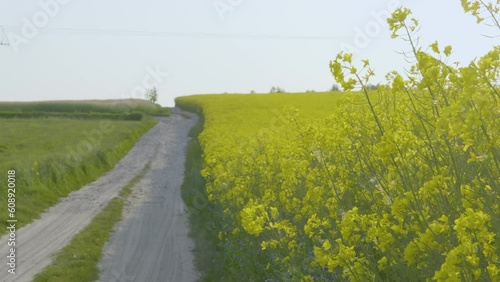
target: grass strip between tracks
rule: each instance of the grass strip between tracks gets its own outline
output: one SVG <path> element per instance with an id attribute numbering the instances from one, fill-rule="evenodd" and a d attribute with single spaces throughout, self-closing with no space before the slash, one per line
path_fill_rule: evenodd
<path id="1" fill-rule="evenodd" d="M 126 198 L 130 195 L 134 186 L 143 178 L 152 165 L 148 163 L 139 174 L 132 179 L 122 190 L 118 196 L 111 200 L 108 204 L 92 221 L 89 225 L 73 237 L 72 241 L 65 247 L 55 254 L 53 263 L 36 275 L 34 280 L 35 282 L 50 281 L 72 282 L 95 281 L 98 279 L 99 273 L 98 264 L 101 258 L 104 245 L 110 238 L 110 233 L 117 222 L 122 219 L 122 212 Z"/>

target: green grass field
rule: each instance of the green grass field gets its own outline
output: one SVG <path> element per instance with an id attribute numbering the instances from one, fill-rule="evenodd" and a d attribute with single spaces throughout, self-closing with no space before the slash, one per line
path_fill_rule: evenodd
<path id="1" fill-rule="evenodd" d="M 0 183 L 7 183 L 7 170 L 16 170 L 16 217 L 19 227 L 26 225 L 39 216 L 44 210 L 53 205 L 61 198 L 91 182 L 113 167 L 128 151 L 143 134 L 156 124 L 156 120 L 148 116 L 141 121 L 80 120 L 56 118 L 42 119 L 0 119 L 0 160 Z M 3 204 L 0 208 L 0 218 L 7 218 L 7 206 Z M 7 194 L 3 192 L 0 196 L 0 202 L 7 202 Z M 5 228 L 1 228 L 0 234 L 5 234 Z"/>

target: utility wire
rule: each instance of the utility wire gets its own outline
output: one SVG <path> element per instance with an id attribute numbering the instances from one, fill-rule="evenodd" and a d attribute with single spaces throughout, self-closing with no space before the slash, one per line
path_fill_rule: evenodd
<path id="1" fill-rule="evenodd" d="M 46 27 L 41 30 L 48 31 L 55 31 L 79 33 L 94 33 L 103 34 L 126 35 L 148 36 L 169 37 L 188 37 L 211 38 L 219 38 L 262 39 L 274 39 L 297 40 L 352 40 L 352 36 L 320 36 L 298 35 L 259 34 L 251 33 L 233 33 L 199 32 L 187 32 L 165 31 L 150 31 L 140 30 L 118 29 L 100 29 L 78 28 L 47 27 Z M 375 38 L 370 37 L 370 39 L 389 40 L 390 38 L 375 37 Z M 10 26 L 4 26 L 13 29 L 19 29 L 22 27 Z"/>

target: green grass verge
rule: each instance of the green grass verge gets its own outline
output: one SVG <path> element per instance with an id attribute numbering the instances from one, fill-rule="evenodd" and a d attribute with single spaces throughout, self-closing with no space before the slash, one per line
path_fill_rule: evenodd
<path id="1" fill-rule="evenodd" d="M 99 274 L 99 270 L 97 265 L 101 258 L 104 245 L 110 238 L 110 233 L 117 222 L 121 220 L 124 201 L 128 195 L 132 192 L 133 187 L 141 180 L 150 168 L 150 163 L 148 163 L 141 172 L 130 181 L 122 190 L 119 195 L 109 202 L 102 212 L 97 215 L 89 225 L 77 234 L 75 236 L 70 243 L 57 253 L 55 255 L 53 263 L 35 276 L 34 282 L 44 282 L 48 281 L 55 282 L 75 282 L 94 281 L 98 279 Z"/>
<path id="2" fill-rule="evenodd" d="M 27 225 L 35 219 L 45 210 L 73 191 L 93 181 L 112 168 L 118 161 L 124 157 L 142 135 L 158 122 L 149 116 L 141 121 L 97 121 L 60 119 L 36 120 L 16 120 L 0 121 L 0 179 L 0 183 L 7 183 L 7 170 L 16 170 L 16 218 L 20 227 Z M 7 205 L 0 205 L 0 218 L 7 219 Z M 3 219 L 0 225 L 0 235 L 6 233 L 6 223 Z M 0 202 L 6 203 L 7 193 L 0 193 Z M 80 151 L 79 160 L 73 156 Z"/>
<path id="3" fill-rule="evenodd" d="M 202 149 L 198 140 L 198 136 L 203 130 L 204 121 L 203 114 L 198 112 L 199 119 L 197 124 L 190 130 L 189 136 L 192 138 L 188 144 L 186 153 L 185 176 L 181 189 L 182 197 L 189 211 L 190 235 L 193 239 L 195 246 L 193 252 L 195 256 L 195 264 L 197 268 L 201 273 L 200 281 L 219 281 L 219 278 L 224 275 L 224 271 L 223 256 L 217 246 L 217 235 L 219 228 L 213 220 L 214 208 L 208 200 L 205 190 L 205 181 L 200 172 L 202 168 L 203 161 L 202 156 Z"/>

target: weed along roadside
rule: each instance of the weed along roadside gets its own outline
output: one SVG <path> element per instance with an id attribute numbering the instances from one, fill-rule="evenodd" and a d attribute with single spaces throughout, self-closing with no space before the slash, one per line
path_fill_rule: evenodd
<path id="1" fill-rule="evenodd" d="M 198 115 L 198 123 L 189 131 L 190 140 L 187 146 L 186 154 L 185 175 L 181 190 L 183 200 L 187 207 L 189 216 L 190 228 L 189 236 L 192 237 L 195 245 L 193 252 L 195 256 L 195 264 L 201 275 L 200 281 L 215 281 L 220 278 L 219 274 L 223 273 L 223 255 L 217 247 L 217 239 L 218 228 L 213 222 L 215 208 L 208 200 L 208 196 L 205 190 L 205 181 L 200 172 L 203 166 L 202 151 L 198 138 L 203 129 L 204 123 L 204 116 L 200 109 L 195 109 L 176 100 L 176 105 L 185 110 L 190 111 Z"/>

